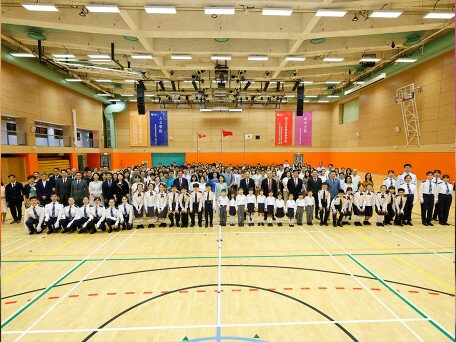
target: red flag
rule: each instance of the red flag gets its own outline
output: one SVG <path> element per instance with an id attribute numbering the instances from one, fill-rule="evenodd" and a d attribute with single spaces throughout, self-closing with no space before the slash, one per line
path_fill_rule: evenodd
<path id="1" fill-rule="evenodd" d="M 198 133 L 198 138 L 205 138 L 206 136 L 207 135 Z"/>
<path id="2" fill-rule="evenodd" d="M 222 136 L 224 137 L 228 136 L 232 136 L 233 134 L 233 132 L 229 131 L 222 130 Z"/>

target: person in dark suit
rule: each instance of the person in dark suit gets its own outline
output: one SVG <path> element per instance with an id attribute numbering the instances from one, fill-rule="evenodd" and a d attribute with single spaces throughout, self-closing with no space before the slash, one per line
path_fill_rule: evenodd
<path id="1" fill-rule="evenodd" d="M 75 180 L 72 181 L 71 186 L 71 197 L 73 197 L 77 206 L 81 207 L 83 205 L 83 201 L 84 197 L 89 197 L 88 184 L 86 181 L 82 179 L 82 173 L 78 171 L 75 175 Z"/>
<path id="2" fill-rule="evenodd" d="M 41 175 L 41 179 L 36 182 L 36 186 L 37 196 L 39 199 L 40 205 L 44 206 L 49 203 L 50 203 L 50 196 L 53 191 L 51 182 L 48 178 L 47 174 L 46 173 L 42 173 Z"/>
<path id="3" fill-rule="evenodd" d="M 340 189 L 340 181 L 337 177 L 336 179 L 336 173 L 334 170 L 329 173 L 329 176 L 325 183 L 329 184 L 328 185 L 328 190 L 330 193 L 330 198 L 331 200 L 336 197 L 337 197 L 339 189 Z"/>
<path id="4" fill-rule="evenodd" d="M 276 180 L 272 178 L 272 173 L 273 172 L 269 171 L 267 173 L 267 178 L 263 179 L 261 185 L 261 190 L 262 188 L 264 194 L 268 194 L 271 189 L 273 192 L 273 196 L 276 197 L 277 195 L 278 189 L 277 182 Z"/>
<path id="5" fill-rule="evenodd" d="M 242 193 L 247 194 L 248 194 L 248 190 L 251 188 L 255 189 L 255 183 L 253 179 L 251 178 L 250 177 L 250 172 L 248 171 L 247 170 L 244 174 L 244 178 L 240 180 L 240 188 L 242 188 L 244 192 Z"/>
<path id="6" fill-rule="evenodd" d="M 117 190 L 117 186 L 113 180 L 112 177 L 112 173 L 108 172 L 107 174 L 106 172 L 106 180 L 102 183 L 102 187 L 103 199 L 105 204 L 105 208 L 109 206 L 109 200 L 112 199 L 116 199 L 115 195 Z"/>
<path id="7" fill-rule="evenodd" d="M 64 206 L 68 206 L 68 198 L 70 197 L 71 189 L 71 179 L 68 175 L 68 173 L 65 169 L 61 171 L 61 176 L 58 177 L 56 181 L 55 192 L 59 198 L 59 202 Z"/>
<path id="8" fill-rule="evenodd" d="M 308 179 L 307 186 L 307 191 L 312 191 L 313 196 L 315 200 L 316 205 L 314 206 L 315 208 L 315 216 L 318 221 L 319 217 L 318 198 L 318 191 L 321 190 L 322 182 L 321 178 L 319 176 L 318 178 L 318 173 L 316 169 L 313 169 L 311 175 L 312 176 Z"/>
<path id="9" fill-rule="evenodd" d="M 181 191 L 182 188 L 186 188 L 188 192 L 189 189 L 188 179 L 187 181 L 187 179 L 183 177 L 183 172 L 180 170 L 179 169 L 177 176 L 178 177 L 173 180 L 173 186 L 176 186 L 178 191 Z"/>
<path id="10" fill-rule="evenodd" d="M 16 223 L 20 223 L 22 215 L 22 211 L 23 195 L 22 193 L 23 189 L 23 185 L 16 181 L 15 175 L 10 175 L 8 176 L 10 183 L 6 185 L 5 190 L 6 204 L 10 209 L 11 214 L 13 218 L 12 224 Z"/>
<path id="11" fill-rule="evenodd" d="M 293 194 L 293 198 L 298 198 L 299 193 L 302 191 L 303 185 L 302 181 L 298 176 L 299 172 L 296 168 L 293 172 L 293 176 L 288 180 L 287 186 L 289 193 L 289 194 Z"/>

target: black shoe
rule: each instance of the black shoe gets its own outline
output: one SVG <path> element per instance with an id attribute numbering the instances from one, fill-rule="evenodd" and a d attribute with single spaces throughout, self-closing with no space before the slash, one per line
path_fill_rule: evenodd
<path id="1" fill-rule="evenodd" d="M 29 235 L 34 235 L 35 233 L 35 231 L 31 231 L 30 230 Z"/>
<path id="2" fill-rule="evenodd" d="M 434 226 L 434 224 L 432 223 L 428 223 L 428 226 Z"/>
<path id="3" fill-rule="evenodd" d="M 412 222 L 408 221 L 410 222 L 407 222 L 407 225 L 412 226 L 413 226 Z"/>
<path id="4" fill-rule="evenodd" d="M 198 224 L 198 227 L 201 228 L 202 228 L 202 224 Z"/>
<path id="5" fill-rule="evenodd" d="M 92 229 L 90 232 L 90 234 L 94 234 L 98 231 L 96 229 Z"/>
<path id="6" fill-rule="evenodd" d="M 195 225 L 196 224 L 192 223 L 191 222 L 190 227 L 194 227 Z"/>
<path id="7" fill-rule="evenodd" d="M 323 222 L 320 222 L 320 226 L 323 226 Z"/>
<path id="8" fill-rule="evenodd" d="M 284 225 L 282 223 L 278 223 L 278 227 L 279 225 L 280 227 Z"/>
<path id="9" fill-rule="evenodd" d="M 109 227 L 108 233 L 112 233 L 112 227 Z"/>
<path id="10" fill-rule="evenodd" d="M 355 226 L 362 226 L 362 224 L 361 223 L 357 221 L 357 222 L 354 223 Z"/>
<path id="11" fill-rule="evenodd" d="M 378 222 L 377 221 L 376 226 L 381 226 L 381 224 L 382 223 Z"/>
<path id="12" fill-rule="evenodd" d="M 174 224 L 172 222 L 169 226 L 170 228 L 174 227 Z"/>
<path id="13" fill-rule="evenodd" d="M 294 224 L 290 224 L 290 227 L 294 227 Z"/>
<path id="14" fill-rule="evenodd" d="M 310 222 L 307 223 L 308 226 L 312 226 L 312 223 Z"/>
<path id="15" fill-rule="evenodd" d="M 14 221 L 10 222 L 10 224 L 14 224 L 18 222 L 19 221 L 13 220 Z"/>
<path id="16" fill-rule="evenodd" d="M 84 229 L 80 229 L 78 233 L 78 234 L 82 234 L 86 231 Z"/>
<path id="17" fill-rule="evenodd" d="M 428 226 L 428 223 L 426 222 L 422 222 L 422 225 L 427 226 Z"/>
<path id="18" fill-rule="evenodd" d="M 339 227 L 343 227 L 343 224 L 341 223 L 338 224 Z"/>
<path id="19" fill-rule="evenodd" d="M 363 221 L 363 225 L 368 225 L 368 221 Z"/>
<path id="20" fill-rule="evenodd" d="M 431 219 L 434 221 L 438 221 L 438 219 L 436 218 Z"/>
<path id="21" fill-rule="evenodd" d="M 52 234 L 53 233 L 53 229 L 52 228 L 48 228 L 48 230 L 47 234 Z"/>
<path id="22" fill-rule="evenodd" d="M 148 228 L 153 228 L 156 226 L 153 224 L 148 224 Z"/>
<path id="23" fill-rule="evenodd" d="M 337 227 L 337 223 L 334 222 L 333 225 L 333 227 Z"/>

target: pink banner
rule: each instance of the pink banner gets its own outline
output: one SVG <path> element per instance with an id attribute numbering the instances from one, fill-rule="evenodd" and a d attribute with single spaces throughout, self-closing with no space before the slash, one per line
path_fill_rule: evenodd
<path id="1" fill-rule="evenodd" d="M 295 116 L 295 141 L 294 146 L 312 146 L 312 111 L 304 111 L 302 116 Z"/>

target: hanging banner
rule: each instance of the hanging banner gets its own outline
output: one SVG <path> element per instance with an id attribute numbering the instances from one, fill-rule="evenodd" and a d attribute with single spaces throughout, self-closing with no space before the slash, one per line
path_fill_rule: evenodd
<path id="1" fill-rule="evenodd" d="M 275 128 L 275 146 L 291 146 L 292 142 L 292 118 L 293 112 L 288 112 L 276 111 Z"/>
<path id="2" fill-rule="evenodd" d="M 167 111 L 150 111 L 150 146 L 168 146 L 168 124 Z"/>
<path id="3" fill-rule="evenodd" d="M 295 116 L 295 141 L 294 146 L 312 146 L 312 111 L 304 111 L 302 116 Z"/>
<path id="4" fill-rule="evenodd" d="M 140 115 L 136 112 L 129 112 L 130 132 L 130 146 L 137 146 L 135 147 L 141 146 L 146 147 L 148 146 L 147 135 L 147 115 Z"/>

